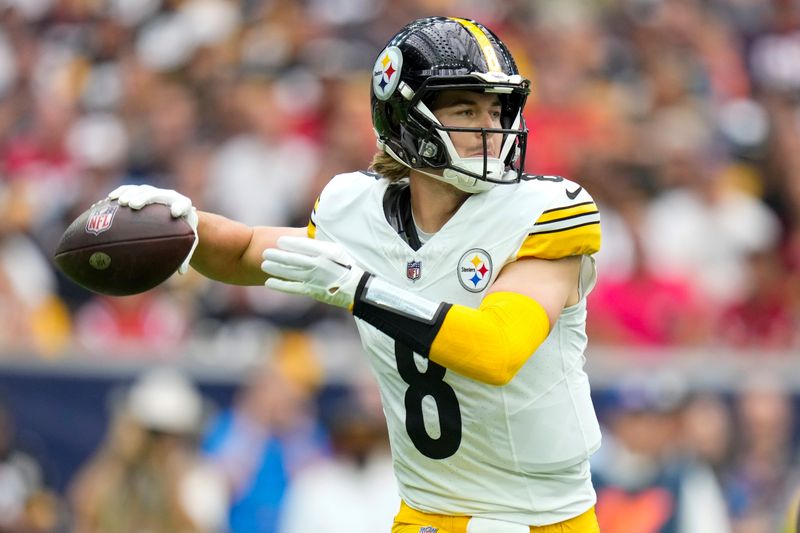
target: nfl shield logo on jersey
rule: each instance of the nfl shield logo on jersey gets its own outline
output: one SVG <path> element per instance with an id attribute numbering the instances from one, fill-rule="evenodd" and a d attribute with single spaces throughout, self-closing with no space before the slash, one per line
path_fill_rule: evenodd
<path id="1" fill-rule="evenodd" d="M 115 213 L 116 213 L 119 205 L 107 203 L 108 204 L 100 205 L 92 210 L 86 222 L 85 231 L 92 234 L 97 235 L 107 230 L 111 227 Z"/>
<path id="2" fill-rule="evenodd" d="M 415 281 L 421 277 L 421 261 L 409 261 L 407 264 L 407 278 L 412 281 Z"/>

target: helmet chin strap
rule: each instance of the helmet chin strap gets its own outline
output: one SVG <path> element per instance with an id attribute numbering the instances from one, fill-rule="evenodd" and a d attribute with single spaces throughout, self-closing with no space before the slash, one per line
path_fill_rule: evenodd
<path id="1" fill-rule="evenodd" d="M 514 136 L 509 136 L 504 143 L 500 158 L 488 157 L 461 157 L 458 152 L 448 132 L 437 128 L 436 132 L 443 143 L 452 167 L 444 169 L 442 176 L 424 173 L 440 180 L 451 184 L 461 190 L 472 193 L 484 192 L 492 188 L 496 182 L 502 181 L 505 171 L 504 159 L 509 150 L 514 148 Z M 443 126 L 436 116 L 424 102 L 420 101 L 416 104 L 416 109 L 435 125 Z M 491 180 L 479 179 L 467 173 L 484 175 L 484 160 L 486 164 L 485 177 Z M 436 148 L 432 143 L 425 143 L 426 146 L 432 147 L 435 154 Z M 519 114 L 515 120 L 514 127 L 518 125 L 520 118 Z"/>
<path id="2" fill-rule="evenodd" d="M 488 191 L 495 186 L 495 183 L 476 178 L 452 168 L 445 168 L 440 179 L 452 184 L 463 191 L 476 193 Z M 470 172 L 481 174 L 483 172 L 484 158 L 461 158 L 458 162 L 461 167 Z M 496 158 L 488 158 L 486 162 L 487 175 L 498 178 L 503 175 L 504 167 L 503 162 Z"/>
<path id="3" fill-rule="evenodd" d="M 379 146 L 395 160 L 409 169 L 438 180 L 449 184 L 460 190 L 471 194 L 485 192 L 493 188 L 496 183 L 489 182 L 470 176 L 451 168 L 446 168 L 441 175 L 436 174 L 412 167 L 405 162 L 387 145 L 379 142 Z M 465 158 L 460 161 L 477 167 L 475 172 L 482 172 L 483 168 L 483 158 Z M 487 162 L 487 171 L 493 172 L 492 166 L 497 166 L 500 174 L 502 175 L 503 167 L 503 163 L 498 159 L 490 158 Z"/>

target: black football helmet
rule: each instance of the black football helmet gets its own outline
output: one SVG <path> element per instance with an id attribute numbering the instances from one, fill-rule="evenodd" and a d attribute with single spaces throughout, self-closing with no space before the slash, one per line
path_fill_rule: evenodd
<path id="1" fill-rule="evenodd" d="M 529 81 L 520 76 L 513 57 L 503 42 L 493 33 L 478 22 L 461 18 L 429 17 L 411 22 L 392 38 L 378 56 L 372 73 L 371 102 L 373 124 L 378 140 L 378 147 L 406 166 L 415 169 L 427 168 L 442 169 L 442 176 L 430 174 L 467 192 L 483 192 L 497 184 L 518 182 L 522 176 L 527 135 L 522 112 L 529 92 Z M 429 108 L 438 91 L 467 90 L 498 94 L 501 104 L 501 128 L 462 128 L 444 127 Z M 459 157 L 448 134 L 452 131 L 482 133 L 484 145 L 483 157 Z M 489 157 L 486 150 L 488 134 L 503 134 L 500 158 Z"/>

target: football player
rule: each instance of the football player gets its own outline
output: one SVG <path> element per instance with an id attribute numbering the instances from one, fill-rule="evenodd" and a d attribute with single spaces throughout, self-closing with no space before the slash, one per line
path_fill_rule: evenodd
<path id="1" fill-rule="evenodd" d="M 526 175 L 523 166 L 528 135 L 521 115 L 530 89 L 504 43 L 481 23 L 459 18 L 431 17 L 412 22 L 395 35 L 377 57 L 372 73 L 371 108 L 379 149 L 370 171 L 336 175 L 321 192 L 306 229 L 251 227 L 208 213 L 197 213 L 185 196 L 146 186 L 123 186 L 110 196 L 135 208 L 155 201 L 172 205 L 174 214 L 198 221 L 199 243 L 190 263 L 205 276 L 231 283 L 260 284 L 286 293 L 301 294 L 351 310 L 380 387 L 402 503 L 392 533 L 526 533 L 530 531 L 598 531 L 588 459 L 601 440 L 584 365 L 586 298 L 596 281 L 593 255 L 600 247 L 599 213 L 590 195 L 580 185 L 560 177 Z"/>

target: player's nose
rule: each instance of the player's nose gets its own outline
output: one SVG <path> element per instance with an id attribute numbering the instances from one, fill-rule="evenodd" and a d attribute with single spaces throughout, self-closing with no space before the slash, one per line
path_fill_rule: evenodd
<path id="1" fill-rule="evenodd" d="M 491 123 L 483 124 L 479 127 L 483 130 L 478 134 L 481 139 L 481 144 L 483 145 L 485 136 L 485 145 L 487 153 L 491 156 L 496 154 L 499 148 L 502 138 L 502 134 L 483 131 L 485 129 L 490 129 L 499 127 L 493 122 L 489 122 Z"/>
<path id="2" fill-rule="evenodd" d="M 492 111 L 486 111 L 478 114 L 478 122 L 477 127 L 482 128 L 488 129 L 495 128 L 499 127 L 497 118 Z"/>

